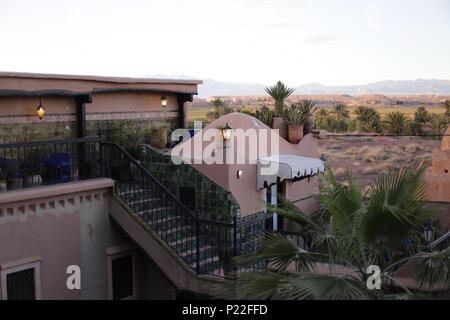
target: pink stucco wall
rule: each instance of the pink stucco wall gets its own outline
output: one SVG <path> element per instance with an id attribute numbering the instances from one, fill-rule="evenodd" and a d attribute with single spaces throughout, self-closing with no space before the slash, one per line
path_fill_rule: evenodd
<path id="1" fill-rule="evenodd" d="M 41 299 L 80 299 L 81 293 L 79 290 L 67 290 L 66 283 L 67 276 L 66 269 L 69 265 L 81 265 L 80 215 L 79 209 L 59 216 L 45 215 L 41 217 L 35 216 L 31 216 L 27 218 L 26 222 L 18 221 L 0 225 L 0 262 L 9 262 L 18 260 L 29 257 L 38 256 L 42 257 L 40 269 L 41 277 Z"/>
<path id="2" fill-rule="evenodd" d="M 86 103 L 86 120 L 142 119 L 161 119 L 179 117 L 179 108 L 177 95 L 181 93 L 197 94 L 197 86 L 203 82 L 196 80 L 175 80 L 128 78 L 84 76 L 17 73 L 0 72 L 0 90 L 8 90 L 29 92 L 39 90 L 64 90 L 73 92 L 88 93 L 92 92 L 92 103 Z M 36 114 L 36 109 L 39 102 L 39 97 L 12 97 L 0 96 L 0 124 L 57 122 L 64 121 L 76 121 L 76 105 L 74 97 L 60 96 L 48 96 L 42 95 L 42 102 L 47 110 L 43 120 L 39 120 Z M 142 91 L 94 92 L 99 89 L 129 89 L 131 88 L 140 90 L 153 89 L 156 92 Z M 160 98 L 163 93 L 168 97 L 167 107 L 162 107 Z"/>
<path id="3" fill-rule="evenodd" d="M 93 268 L 89 264 L 93 262 L 106 264 L 105 252 L 107 247 L 114 239 L 106 234 L 110 224 L 96 225 L 94 221 L 98 221 L 100 216 L 108 217 L 108 206 L 107 189 L 113 185 L 113 181 L 108 179 L 98 179 L 88 181 L 14 191 L 0 194 L 0 265 L 9 265 L 21 260 L 40 256 L 40 267 L 41 299 L 79 299 L 93 295 L 98 298 L 107 298 L 99 290 L 92 279 L 101 279 L 106 273 L 106 267 L 102 268 L 102 272 L 93 272 Z M 69 265 L 76 265 L 81 267 L 82 290 L 68 290 L 66 284 L 67 277 L 66 270 Z M 94 258 L 90 257 L 93 248 L 97 251 Z M 99 245 L 103 246 L 103 250 L 98 251 Z M 101 289 L 106 293 L 106 287 Z"/>
<path id="4" fill-rule="evenodd" d="M 2 89 L 32 91 L 37 90 L 54 89 L 67 90 L 81 92 L 87 92 L 97 88 L 150 88 L 166 90 L 176 90 L 197 93 L 197 85 L 203 82 L 199 80 L 154 79 L 144 78 L 103 77 L 99 76 L 84 76 L 68 75 L 46 74 L 20 73 L 8 72 L 0 72 L 0 88 Z"/>
<path id="5" fill-rule="evenodd" d="M 172 152 L 186 159 L 190 159 L 193 167 L 216 183 L 224 189 L 231 192 L 239 204 L 241 209 L 241 217 L 249 215 L 263 210 L 263 203 L 259 200 L 263 200 L 263 190 L 257 190 L 257 164 L 249 162 L 249 153 L 250 143 L 246 142 L 244 149 L 238 148 L 238 133 L 233 136 L 234 141 L 231 145 L 231 149 L 218 149 L 218 152 L 223 152 L 225 160 L 227 151 L 236 160 L 239 153 L 243 155 L 246 160 L 244 164 L 208 164 L 204 162 L 198 164 L 194 163 L 194 159 L 206 149 L 211 142 L 203 138 L 202 134 L 197 133 L 193 138 L 175 147 Z M 318 158 L 317 146 L 317 142 L 312 134 L 306 135 L 299 144 L 295 145 L 288 142 L 282 138 L 274 131 L 257 119 L 248 115 L 240 113 L 231 113 L 218 119 L 203 129 L 203 131 L 210 129 L 222 129 L 227 123 L 236 132 L 237 129 L 247 130 L 254 129 L 258 132 L 261 130 L 268 130 L 267 141 L 257 141 L 268 146 L 267 155 L 277 154 L 275 150 L 271 150 L 270 143 L 272 136 L 276 138 L 279 144 L 279 154 L 292 154 Z M 286 192 L 287 199 L 296 200 L 312 194 L 317 187 L 317 178 L 312 178 L 309 183 L 307 180 L 293 183 L 287 183 Z M 310 201 L 306 203 L 302 203 L 303 209 L 308 212 L 313 210 L 314 203 Z M 243 175 L 241 179 L 237 179 L 237 171 L 242 169 Z M 187 143 L 192 151 L 188 154 L 184 152 Z M 202 146 L 197 153 L 194 149 L 196 145 Z"/>

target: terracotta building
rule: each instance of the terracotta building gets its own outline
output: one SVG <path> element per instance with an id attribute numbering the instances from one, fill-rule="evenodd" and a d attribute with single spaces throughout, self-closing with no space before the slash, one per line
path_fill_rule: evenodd
<path id="1" fill-rule="evenodd" d="M 115 200 L 115 181 L 100 173 L 105 164 L 100 161 L 101 148 L 97 129 L 101 127 L 106 131 L 114 124 L 125 122 L 131 127 L 157 126 L 163 124 L 175 129 L 185 127 L 187 119 L 187 105 L 197 93 L 198 80 L 167 80 L 0 72 L 0 165 L 1 169 L 0 202 L 0 299 L 68 299 L 175 298 L 178 289 L 151 257 L 131 239 L 111 217 L 111 212 L 119 210 Z M 80 267 L 81 289 L 69 288 L 66 282 L 74 267 Z M 46 112 L 40 120 L 37 110 L 41 104 Z M 158 255 L 158 250 L 152 250 L 152 256 Z M 68 159 L 57 159 L 62 155 Z"/>
<path id="2" fill-rule="evenodd" d="M 306 135 L 300 144 L 292 145 L 256 119 L 243 114 L 231 114 L 217 120 L 173 149 L 174 153 L 185 144 L 198 144 L 203 152 L 202 132 L 229 124 L 233 131 L 253 129 L 257 132 L 267 130 L 268 136 L 256 142 L 263 146 L 274 140 L 277 147 L 251 162 L 248 154 L 242 164 L 207 165 L 203 163 L 174 165 L 167 151 L 159 151 L 149 146 L 142 148 L 139 162 L 115 141 L 107 141 L 97 134 L 100 127 L 105 132 L 122 121 L 131 129 L 165 125 L 174 130 L 186 127 L 188 104 L 201 81 L 142 79 L 11 73 L 0 73 L 0 174 L 0 243 L 0 298 L 6 299 L 173 299 L 185 293 L 211 295 L 217 279 L 234 270 L 230 257 L 256 249 L 252 243 L 255 237 L 262 236 L 267 228 L 285 227 L 275 216 L 268 216 L 263 200 L 276 204 L 278 192 L 291 201 L 312 195 L 317 185 L 317 173 L 323 170 L 323 164 L 317 157 L 317 145 L 313 135 Z M 232 153 L 235 157 L 242 152 L 235 134 L 236 146 L 216 148 L 218 153 Z M 280 169 L 268 175 L 262 175 L 261 167 L 276 162 Z M 311 198 L 297 204 L 307 210 L 313 210 L 314 204 Z M 308 163 L 301 171 L 295 165 L 297 161 Z"/>
<path id="3" fill-rule="evenodd" d="M 450 208 L 445 202 L 450 202 L 450 127 L 448 127 L 442 140 L 440 148 L 433 149 L 432 163 L 432 167 L 428 169 L 426 173 L 427 193 L 427 197 L 429 201 L 443 202 L 440 206 L 437 217 L 445 231 L 450 229 Z"/>
<path id="4" fill-rule="evenodd" d="M 257 251 L 256 241 L 271 229 L 292 231 L 292 226 L 267 210 L 268 204 L 277 205 L 282 198 L 290 200 L 307 213 L 313 212 L 317 207 L 312 195 L 317 194 L 318 174 L 324 171 L 324 163 L 318 157 L 316 136 L 309 132 L 296 144 L 289 143 L 273 130 L 255 118 L 241 113 L 231 113 L 216 120 L 201 130 L 176 130 L 186 128 L 188 106 L 201 80 L 168 80 L 12 73 L 0 73 L 0 236 L 0 299 L 165 299 L 206 297 L 212 295 L 218 281 L 234 271 L 265 268 L 264 263 L 237 266 L 232 263 L 233 256 Z M 160 150 L 143 143 L 133 155 L 119 140 L 134 144 L 149 128 L 170 127 L 174 146 Z M 443 152 L 448 154 L 448 140 L 444 140 L 443 149 L 438 152 L 432 169 L 441 175 L 446 168 L 440 157 Z M 123 131 L 113 139 L 105 138 L 118 127 Z"/>
<path id="5" fill-rule="evenodd" d="M 54 138 L 71 138 L 98 135 L 97 130 L 100 125 L 106 130 L 111 122 L 123 121 L 127 120 L 133 124 L 140 127 L 153 123 L 166 123 L 175 128 L 185 127 L 187 119 L 186 109 L 187 105 L 197 93 L 197 85 L 203 82 L 196 80 L 174 80 L 107 77 L 18 73 L 0 72 L 0 143 L 40 140 Z M 36 109 L 40 102 L 45 106 L 45 113 L 43 118 L 39 120 Z M 162 106 L 161 99 L 164 95 L 167 99 L 166 106 Z"/>

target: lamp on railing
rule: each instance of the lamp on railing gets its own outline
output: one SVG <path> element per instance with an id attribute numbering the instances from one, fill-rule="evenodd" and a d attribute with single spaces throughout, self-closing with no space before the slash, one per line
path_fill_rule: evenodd
<path id="1" fill-rule="evenodd" d="M 226 122 L 226 126 L 221 130 L 224 143 L 224 148 L 228 148 L 229 147 L 228 143 L 231 137 L 232 132 L 232 128 Z"/>
<path id="2" fill-rule="evenodd" d="M 161 97 L 161 103 L 163 107 L 166 107 L 168 99 L 164 93 Z"/>
<path id="3" fill-rule="evenodd" d="M 37 113 L 40 120 L 42 120 L 44 116 L 46 110 L 45 109 L 43 105 L 42 104 L 42 100 L 40 96 L 40 102 L 38 107 L 37 108 Z"/>
<path id="4" fill-rule="evenodd" d="M 434 240 L 435 228 L 431 226 L 427 226 L 424 231 L 425 238 L 430 242 Z"/>

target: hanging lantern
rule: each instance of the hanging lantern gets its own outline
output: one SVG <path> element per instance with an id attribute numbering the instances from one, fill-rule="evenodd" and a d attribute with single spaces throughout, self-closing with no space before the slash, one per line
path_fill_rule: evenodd
<path id="1" fill-rule="evenodd" d="M 38 107 L 37 108 L 37 114 L 40 120 L 42 120 L 46 111 L 43 105 L 42 106 L 42 101 L 40 96 L 40 102 Z"/>
<path id="2" fill-rule="evenodd" d="M 166 95 L 163 94 L 161 98 L 161 103 L 163 107 L 166 107 L 168 99 L 167 99 Z"/>

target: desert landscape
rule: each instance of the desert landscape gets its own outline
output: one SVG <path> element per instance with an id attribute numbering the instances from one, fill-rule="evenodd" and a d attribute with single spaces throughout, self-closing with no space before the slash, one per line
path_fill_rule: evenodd
<path id="1" fill-rule="evenodd" d="M 336 136 L 330 137 L 319 137 L 319 156 L 325 156 L 333 171 L 338 180 L 342 182 L 348 181 L 348 176 L 351 175 L 358 177 L 362 186 L 367 186 L 376 176 L 379 172 L 386 172 L 392 168 L 408 167 L 413 166 L 417 163 L 423 161 L 425 165 L 430 166 L 431 162 L 433 149 L 439 147 L 440 140 L 430 140 L 419 137 L 365 137 L 357 136 L 353 137 L 345 136 L 340 137 Z"/>

